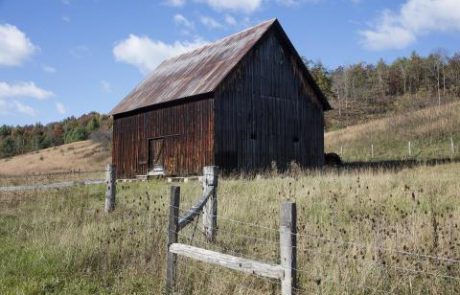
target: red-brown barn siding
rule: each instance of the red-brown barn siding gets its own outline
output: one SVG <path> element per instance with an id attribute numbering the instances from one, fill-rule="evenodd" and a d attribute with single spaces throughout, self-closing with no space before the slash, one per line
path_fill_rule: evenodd
<path id="1" fill-rule="evenodd" d="M 245 170 L 262 169 L 270 167 L 272 161 L 276 161 L 279 168 L 285 169 L 289 162 L 295 161 L 304 167 L 318 167 L 324 164 L 324 126 L 323 109 L 312 89 L 299 71 L 298 59 L 291 55 L 274 31 L 269 31 L 263 38 L 249 53 L 217 90 L 215 95 L 216 115 L 216 164 L 226 170 Z"/>
<path id="2" fill-rule="evenodd" d="M 164 138 L 164 164 L 167 175 L 183 175 L 200 174 L 203 166 L 214 164 L 214 100 L 211 98 L 179 104 L 179 105 L 159 107 L 155 109 L 146 111 L 140 110 L 133 114 L 115 116 L 113 130 L 113 149 L 112 154 L 113 162 L 117 167 L 117 178 L 133 178 L 137 175 L 143 175 L 147 174 L 149 152 L 148 151 L 148 139 Z"/>

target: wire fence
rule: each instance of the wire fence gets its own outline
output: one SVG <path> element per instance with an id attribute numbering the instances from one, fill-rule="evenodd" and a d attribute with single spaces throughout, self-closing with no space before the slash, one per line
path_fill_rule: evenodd
<path id="1" fill-rule="evenodd" d="M 389 263 L 379 259 L 367 260 L 367 271 L 378 276 L 385 276 L 392 273 L 399 275 L 399 282 L 404 281 L 410 284 L 418 278 L 425 278 L 429 280 L 446 280 L 460 284 L 460 259 L 453 257 L 426 254 L 393 247 L 378 246 L 375 241 L 367 242 L 326 237 L 306 231 L 296 234 L 297 244 L 296 249 L 300 262 L 295 269 L 299 278 L 299 286 L 294 290 L 299 294 L 324 294 L 326 289 L 340 288 L 342 280 L 331 274 L 314 272 L 305 258 L 309 256 L 326 263 L 333 257 L 339 260 L 347 255 L 346 252 L 359 250 L 363 253 L 382 253 L 392 256 L 412 257 L 413 263 L 393 262 Z M 192 245 L 206 249 L 230 254 L 236 257 L 257 259 L 272 263 L 279 263 L 279 254 L 276 250 L 259 253 L 248 253 L 251 247 L 240 247 L 240 245 L 252 246 L 254 248 L 258 243 L 268 248 L 278 249 L 280 230 L 276 227 L 258 224 L 246 221 L 230 218 L 221 213 L 218 217 L 219 223 L 216 243 L 210 243 L 202 239 L 201 229 L 197 229 L 179 234 L 179 238 Z M 396 285 L 375 286 L 363 284 L 359 287 L 365 294 L 400 294 L 400 286 Z M 187 263 L 187 267 L 198 271 L 207 276 L 213 276 L 221 272 L 222 268 L 216 269 L 212 272 L 207 272 L 195 264 Z M 326 242 L 328 247 L 336 248 L 333 252 L 325 250 L 325 246 L 320 243 L 313 246 L 306 246 L 304 241 L 319 241 Z M 252 286 L 243 280 L 238 286 L 239 290 L 250 289 Z M 261 277 L 256 277 L 275 285 L 276 281 Z M 454 266 L 454 271 L 446 271 L 445 265 Z M 258 289 L 253 290 L 247 294 L 259 294 L 260 284 Z M 177 208 L 181 213 L 188 211 L 181 208 Z M 230 247 L 240 248 L 242 250 L 235 250 Z M 253 232 L 247 235 L 246 232 Z M 227 245 L 228 240 L 232 241 Z M 194 233 L 198 230 L 198 234 Z"/>

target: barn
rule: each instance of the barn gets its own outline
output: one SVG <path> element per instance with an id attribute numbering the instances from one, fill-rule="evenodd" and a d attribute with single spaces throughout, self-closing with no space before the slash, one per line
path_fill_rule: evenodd
<path id="1" fill-rule="evenodd" d="M 273 160 L 281 170 L 293 161 L 304 167 L 321 167 L 324 163 L 324 112 L 331 109 L 327 100 L 316 84 L 278 21 L 274 19 L 176 57 L 164 61 L 142 82 L 133 90 L 112 110 L 113 122 L 113 140 L 112 159 L 117 168 L 117 178 L 133 178 L 139 175 L 174 175 L 181 176 L 199 174 L 203 166 L 218 165 L 222 171 L 251 171 L 271 167 Z"/>

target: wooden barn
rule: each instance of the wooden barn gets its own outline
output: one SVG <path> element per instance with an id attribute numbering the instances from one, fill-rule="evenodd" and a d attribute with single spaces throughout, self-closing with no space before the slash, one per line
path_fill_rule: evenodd
<path id="1" fill-rule="evenodd" d="M 318 167 L 324 165 L 324 112 L 332 108 L 316 84 L 277 19 L 264 22 L 256 26 L 179 56 L 167 60 L 162 63 L 112 110 L 113 120 L 113 164 L 117 165 L 117 178 L 133 178 L 139 175 L 154 174 L 177 175 L 181 176 L 201 173 L 203 166 L 216 165 L 225 171 L 248 171 L 269 168 L 274 160 L 282 170 L 293 160 L 303 167 Z"/>

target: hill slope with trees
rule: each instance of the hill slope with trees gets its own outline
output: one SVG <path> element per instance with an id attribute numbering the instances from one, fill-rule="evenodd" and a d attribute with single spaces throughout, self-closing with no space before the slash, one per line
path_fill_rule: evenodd
<path id="1" fill-rule="evenodd" d="M 108 146 L 111 140 L 112 119 L 108 116 L 94 112 L 92 112 L 76 118 L 72 116 L 59 122 L 55 122 L 44 125 L 40 123 L 34 125 L 16 126 L 10 126 L 4 125 L 0 126 L 0 158 L 6 158 L 31 152 L 84 140 L 91 139 L 104 145 Z"/>
<path id="2" fill-rule="evenodd" d="M 452 55 L 448 55 L 445 50 L 439 49 L 424 58 L 415 52 L 408 57 L 398 58 L 391 63 L 380 60 L 376 65 L 362 62 L 346 66 L 341 66 L 334 69 L 326 69 L 321 62 L 304 61 L 320 87 L 329 99 L 334 109 L 326 114 L 327 129 L 332 130 L 369 121 L 373 119 L 380 118 L 393 114 L 399 114 L 418 110 L 430 106 L 443 104 L 460 100 L 460 51 Z"/>

